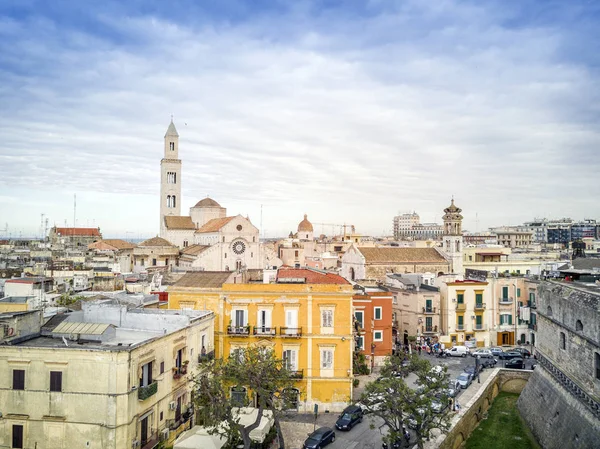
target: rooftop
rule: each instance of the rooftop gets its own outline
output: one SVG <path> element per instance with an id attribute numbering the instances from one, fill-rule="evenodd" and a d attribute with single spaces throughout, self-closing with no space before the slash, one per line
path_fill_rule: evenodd
<path id="1" fill-rule="evenodd" d="M 0 303 L 14 303 L 23 304 L 27 303 L 29 299 L 35 299 L 35 296 L 9 296 L 1 299 L 0 298 Z"/>
<path id="2" fill-rule="evenodd" d="M 54 230 L 57 235 L 64 236 L 88 236 L 101 237 L 100 233 L 99 228 L 75 228 L 59 227 L 55 227 Z"/>
<path id="3" fill-rule="evenodd" d="M 358 247 L 359 250 L 365 258 L 366 263 L 413 263 L 417 262 L 424 263 L 447 263 L 446 259 L 434 248 L 418 248 L 396 247 Z"/>
<path id="4" fill-rule="evenodd" d="M 221 288 L 224 283 L 231 277 L 233 273 L 228 271 L 201 271 L 197 272 L 188 272 L 172 286 L 174 289 L 183 287 L 184 288 Z"/>
<path id="5" fill-rule="evenodd" d="M 312 269 L 280 268 L 277 273 L 277 283 L 294 283 L 317 284 L 350 284 L 347 280 L 336 274 Z"/>

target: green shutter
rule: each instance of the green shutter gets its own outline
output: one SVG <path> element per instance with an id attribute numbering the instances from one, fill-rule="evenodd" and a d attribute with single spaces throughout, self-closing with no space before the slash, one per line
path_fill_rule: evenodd
<path id="1" fill-rule="evenodd" d="M 428 310 L 432 310 L 432 300 L 428 299 L 426 301 L 426 309 Z"/>
<path id="2" fill-rule="evenodd" d="M 517 288 L 517 297 L 521 297 L 521 289 L 519 288 Z"/>
<path id="3" fill-rule="evenodd" d="M 464 316 L 460 315 L 458 317 L 458 325 L 463 325 L 463 317 Z"/>
<path id="4" fill-rule="evenodd" d="M 479 293 L 477 294 L 476 295 L 476 303 L 481 304 L 483 301 L 483 294 Z"/>
<path id="5" fill-rule="evenodd" d="M 512 325 L 512 315 L 508 315 L 508 324 L 511 325 Z"/>
<path id="6" fill-rule="evenodd" d="M 480 315 L 476 315 L 476 323 L 477 325 L 481 325 L 482 323 L 482 316 Z"/>
<path id="7" fill-rule="evenodd" d="M 463 304 L 464 302 L 464 294 L 458 294 L 457 297 L 457 301 L 459 304 Z"/>
<path id="8" fill-rule="evenodd" d="M 432 328 L 432 317 L 426 317 L 426 327 L 430 328 L 431 326 Z"/>
<path id="9" fill-rule="evenodd" d="M 509 297 L 509 288 L 508 286 L 504 286 L 503 288 L 502 286 L 502 298 L 506 298 L 505 299 Z"/>

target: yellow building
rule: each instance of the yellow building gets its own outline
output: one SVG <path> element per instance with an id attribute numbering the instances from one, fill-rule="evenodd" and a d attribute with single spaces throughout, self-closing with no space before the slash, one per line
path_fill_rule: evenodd
<path id="1" fill-rule="evenodd" d="M 278 270 L 265 270 L 265 278 L 255 282 L 245 281 L 236 273 L 213 272 L 198 272 L 188 273 L 169 289 L 169 308 L 174 309 L 204 309 L 214 311 L 217 316 L 215 326 L 215 343 L 217 355 L 221 357 L 252 344 L 262 345 L 273 349 L 278 357 L 285 359 L 297 376 L 298 409 L 305 412 L 312 411 L 315 404 L 319 405 L 320 410 L 339 411 L 345 407 L 352 396 L 352 353 L 353 349 L 352 306 L 353 287 L 340 276 L 309 269 L 282 268 Z"/>
<path id="2" fill-rule="evenodd" d="M 0 313 L 11 312 L 17 312 L 26 311 L 34 308 L 36 298 L 32 296 L 11 296 L 0 299 Z"/>
<path id="3" fill-rule="evenodd" d="M 1 314 L 0 323 L 8 330 L 0 338 L 0 447 L 50 449 L 91 448 L 136 448 L 147 449 L 154 448 L 160 440 L 170 442 L 190 425 L 192 419 L 190 374 L 194 371 L 200 358 L 212 353 L 214 314 L 206 311 L 181 312 L 128 308 L 120 306 L 84 302 L 82 311 L 56 315 L 42 327 L 41 311 Z"/>

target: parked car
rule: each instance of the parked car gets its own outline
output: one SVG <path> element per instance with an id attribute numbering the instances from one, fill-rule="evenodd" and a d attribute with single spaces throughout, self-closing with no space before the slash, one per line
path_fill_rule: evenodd
<path id="1" fill-rule="evenodd" d="M 496 365 L 498 360 L 493 357 L 489 358 L 482 358 L 480 361 L 481 365 L 485 368 L 492 368 Z"/>
<path id="2" fill-rule="evenodd" d="M 469 354 L 470 354 L 469 348 L 465 346 L 454 346 L 451 348 L 446 350 L 446 354 L 450 356 L 461 357 L 465 357 Z"/>
<path id="3" fill-rule="evenodd" d="M 457 381 L 454 381 L 449 383 L 448 387 L 446 388 L 444 392 L 449 398 L 453 398 L 457 396 L 459 389 L 461 388 Z"/>
<path id="4" fill-rule="evenodd" d="M 498 347 L 492 347 L 491 346 L 490 351 L 494 357 L 498 357 L 503 352 L 502 348 Z"/>
<path id="5" fill-rule="evenodd" d="M 528 349 L 520 347 L 516 348 L 514 348 L 513 351 L 521 352 L 520 353 L 524 356 L 522 357 L 527 358 L 531 357 L 531 353 Z"/>
<path id="6" fill-rule="evenodd" d="M 487 349 L 478 349 L 472 352 L 471 351 L 471 356 L 476 357 L 476 356 L 487 357 L 493 357 L 491 350 Z"/>
<path id="7" fill-rule="evenodd" d="M 464 372 L 458 376 L 456 380 L 462 389 L 466 389 L 471 383 L 472 382 L 472 378 L 471 374 Z"/>
<path id="8" fill-rule="evenodd" d="M 340 430 L 349 430 L 357 424 L 363 421 L 363 413 L 362 408 L 358 405 L 352 405 L 345 408 L 335 424 L 335 427 Z"/>
<path id="9" fill-rule="evenodd" d="M 506 368 L 520 369 L 524 369 L 525 364 L 523 359 L 521 358 L 511 358 L 513 359 L 506 360 L 504 366 Z"/>
<path id="10" fill-rule="evenodd" d="M 325 446 L 335 441 L 335 432 L 330 428 L 326 427 L 322 427 L 311 433 L 305 441 L 303 445 L 303 449 L 320 449 Z"/>
<path id="11" fill-rule="evenodd" d="M 481 364 L 477 365 L 474 365 L 468 366 L 464 368 L 464 372 L 470 374 L 471 374 L 472 379 L 474 377 L 483 370 L 483 365 Z"/>
<path id="12" fill-rule="evenodd" d="M 383 393 L 373 393 L 366 398 L 363 402 L 359 402 L 355 404 L 360 407 L 363 412 L 363 414 L 367 414 L 380 409 L 383 402 L 385 398 Z"/>
<path id="13" fill-rule="evenodd" d="M 500 355 L 499 354 L 499 359 L 505 360 L 513 358 L 523 358 L 523 356 L 520 352 L 512 350 L 508 350 L 510 351 L 504 352 Z"/>

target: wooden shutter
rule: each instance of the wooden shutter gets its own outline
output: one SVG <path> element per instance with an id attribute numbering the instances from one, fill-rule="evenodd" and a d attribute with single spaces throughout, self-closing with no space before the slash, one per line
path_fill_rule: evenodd
<path id="1" fill-rule="evenodd" d="M 62 372 L 58 371 L 51 371 L 50 374 L 50 391 L 55 392 L 61 392 L 62 390 Z"/>
<path id="2" fill-rule="evenodd" d="M 13 370 L 13 389 L 16 390 L 24 390 L 25 376 L 25 371 L 23 370 Z"/>

